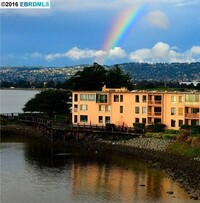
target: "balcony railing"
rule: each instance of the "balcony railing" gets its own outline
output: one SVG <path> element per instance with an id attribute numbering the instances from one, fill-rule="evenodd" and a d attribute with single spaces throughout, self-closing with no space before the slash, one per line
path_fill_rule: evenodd
<path id="1" fill-rule="evenodd" d="M 160 100 L 148 100 L 148 104 L 159 105 L 161 105 L 162 101 Z"/>
<path id="2" fill-rule="evenodd" d="M 186 113 L 185 116 L 185 118 L 198 119 L 199 117 L 199 113 L 193 114 L 195 113 Z"/>
<path id="3" fill-rule="evenodd" d="M 78 108 L 74 108 L 74 112 L 78 112 Z"/>
<path id="4" fill-rule="evenodd" d="M 160 112 L 148 112 L 148 115 L 151 116 L 161 116 L 162 113 Z"/>

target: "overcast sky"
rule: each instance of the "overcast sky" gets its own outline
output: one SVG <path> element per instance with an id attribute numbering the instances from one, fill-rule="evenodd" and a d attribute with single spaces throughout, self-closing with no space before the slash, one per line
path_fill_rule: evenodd
<path id="1" fill-rule="evenodd" d="M 51 0 L 51 9 L 38 10 L 34 9 L 30 10 L 1 10 L 1 66 L 33 66 L 37 65 L 46 66 L 66 66 L 82 64 L 91 64 L 96 61 L 103 64 L 111 64 L 127 62 L 148 62 L 152 63 L 159 62 L 200 62 L 200 0 L 109 0 Z M 122 39 L 118 41 L 113 39 L 113 43 L 106 47 L 105 45 L 109 37 L 112 37 L 111 33 L 117 37 L 121 34 Z M 124 23 L 124 14 L 128 13 L 131 7 L 132 13 L 129 17 L 129 29 L 125 32 L 126 20 Z M 118 34 L 115 26 L 122 30 Z M 135 16 L 135 20 L 130 19 Z"/>

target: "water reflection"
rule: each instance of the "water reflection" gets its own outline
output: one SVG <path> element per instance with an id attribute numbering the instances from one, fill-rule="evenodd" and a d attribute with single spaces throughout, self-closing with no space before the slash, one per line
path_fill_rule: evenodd
<path id="1" fill-rule="evenodd" d="M 170 196 L 165 193 L 168 191 L 173 191 L 174 193 L 173 197 L 177 197 L 186 196 L 185 192 L 181 189 L 169 179 L 166 175 L 159 171 L 150 169 L 147 168 L 146 164 L 139 162 L 135 161 L 129 164 L 135 166 L 133 167 L 126 168 L 122 166 L 118 166 L 111 162 L 111 164 L 93 163 L 95 162 L 88 161 L 87 164 L 82 160 L 74 160 L 72 171 L 73 183 L 73 195 L 76 197 L 81 195 L 85 193 L 93 195 L 101 196 L 103 200 L 114 202 L 133 202 L 133 200 L 137 200 L 137 202 L 148 202 L 169 201 Z M 122 157 L 118 157 L 119 160 Z"/>
<path id="2" fill-rule="evenodd" d="M 106 157 L 99 154 L 86 154 L 63 152 L 58 149 L 36 143 L 16 144 L 18 143 L 2 143 L 1 147 L 2 167 L 2 202 L 16 203 L 21 202 L 45 202 L 43 203 L 60 202 L 144 202 L 148 203 L 155 202 L 188 202 L 189 199 L 186 193 L 176 184 L 167 177 L 163 172 L 149 168 L 145 163 L 139 161 L 135 161 L 127 157 L 119 157 L 108 155 Z M 174 195 L 168 195 L 166 191 L 173 191 Z"/>

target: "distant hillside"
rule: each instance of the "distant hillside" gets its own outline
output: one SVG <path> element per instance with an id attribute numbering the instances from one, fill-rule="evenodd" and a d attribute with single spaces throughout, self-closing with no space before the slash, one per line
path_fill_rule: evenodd
<path id="1" fill-rule="evenodd" d="M 130 63 L 118 64 L 120 67 L 131 74 L 134 80 L 139 81 L 146 80 L 169 81 L 183 82 L 188 81 L 200 81 L 200 62 L 195 63 L 173 63 L 169 64 L 165 63 L 150 64 L 144 63 Z M 32 82 L 46 82 L 52 80 L 55 82 L 63 82 L 67 79 L 74 75 L 77 71 L 81 71 L 85 67 L 90 65 L 77 65 L 79 66 L 67 67 L 0 67 L 0 74 L 1 82 L 5 81 L 10 82 L 16 82 L 22 80 Z M 112 66 L 106 66 L 106 68 L 114 67 Z"/>
<path id="2" fill-rule="evenodd" d="M 23 81 L 36 82 L 46 82 L 52 80 L 55 82 L 63 82 L 67 80 L 65 79 L 68 79 L 78 71 L 82 71 L 84 67 L 89 65 L 77 65 L 79 66 L 65 67 L 2 67 L 0 68 L 0 72 L 1 82 L 5 81 L 8 82 L 17 82 L 23 80 Z"/>
<path id="3" fill-rule="evenodd" d="M 148 80 L 169 81 L 174 81 L 178 82 L 185 81 L 200 81 L 200 63 L 198 62 L 196 63 L 173 63 L 169 64 L 165 63 L 150 64 L 144 63 L 128 63 L 120 64 L 120 67 L 125 70 L 129 72 L 132 76 L 134 80 Z"/>

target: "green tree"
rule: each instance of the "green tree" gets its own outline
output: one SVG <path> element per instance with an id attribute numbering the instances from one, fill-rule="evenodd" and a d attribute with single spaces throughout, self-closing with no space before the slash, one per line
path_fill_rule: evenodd
<path id="1" fill-rule="evenodd" d="M 65 82 L 65 86 L 68 87 L 73 90 L 101 90 L 103 85 L 107 85 L 109 87 L 115 88 L 126 87 L 131 90 L 133 86 L 130 74 L 122 70 L 119 66 L 114 66 L 116 67 L 107 70 L 102 66 L 101 66 L 96 63 L 94 63 L 94 65 L 90 67 L 86 67 L 82 70 L 84 71 L 79 71 L 73 76 L 68 80 Z"/>
<path id="2" fill-rule="evenodd" d="M 107 77 L 107 83 L 106 83 L 108 87 L 117 88 L 123 87 L 127 87 L 129 90 L 133 88 L 132 78 L 130 74 L 121 69 L 118 65 L 115 65 L 115 67 L 108 70 Z"/>
<path id="3" fill-rule="evenodd" d="M 69 111 L 70 105 L 69 106 L 70 100 L 71 93 L 69 91 L 57 90 L 45 90 L 37 94 L 26 103 L 23 109 L 24 112 L 42 112 L 47 113 L 50 117 L 56 114 L 62 113 L 63 114 L 69 114 L 70 110 Z"/>
<path id="4" fill-rule="evenodd" d="M 82 70 L 84 71 L 79 71 L 73 76 L 70 79 L 66 81 L 65 86 L 66 86 L 73 90 L 101 90 L 102 87 L 105 82 L 106 78 L 106 74 L 107 72 L 105 68 L 101 66 L 96 63 L 94 63 L 94 65 L 90 67 L 86 67 Z"/>

